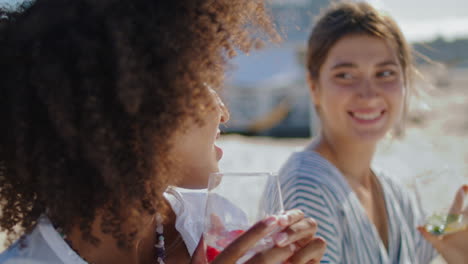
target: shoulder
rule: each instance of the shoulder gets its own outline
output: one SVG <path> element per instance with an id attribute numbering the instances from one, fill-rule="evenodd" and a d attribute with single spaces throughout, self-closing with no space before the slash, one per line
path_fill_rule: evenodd
<path id="1" fill-rule="evenodd" d="M 292 154 L 285 164 L 284 164 L 279 173 L 281 187 L 286 199 L 289 193 L 294 193 L 297 195 L 301 193 L 315 194 L 321 196 L 328 196 L 332 198 L 344 188 L 341 175 L 338 169 L 317 153 L 312 151 L 303 151 Z"/>
<path id="2" fill-rule="evenodd" d="M 340 263 L 343 251 L 342 245 L 343 233 L 341 221 L 342 217 L 343 185 L 340 181 L 341 175 L 337 169 L 317 153 L 310 151 L 295 152 L 283 166 L 280 172 L 280 180 L 285 209 L 290 209 L 294 208 L 301 209 L 307 217 L 313 218 L 318 223 L 317 235 L 321 237 L 327 241 L 327 249 L 322 263 Z"/>
<path id="3" fill-rule="evenodd" d="M 305 151 L 297 152 L 293 153 L 282 167 L 280 170 L 280 180 L 283 185 L 290 181 L 306 180 L 310 182 L 315 182 L 318 184 L 328 185 L 336 176 L 338 172 L 337 169 L 319 154 L 315 152 L 311 151 L 303 150 Z"/>
<path id="4" fill-rule="evenodd" d="M 286 163 L 280 172 L 280 181 L 284 204 L 286 209 L 298 208 L 304 211 L 308 216 L 324 218 L 324 219 L 336 214 L 340 207 L 340 202 L 341 184 L 338 183 L 340 177 L 331 165 L 317 154 L 309 151 L 294 153 Z"/>
<path id="5" fill-rule="evenodd" d="M 19 241 L 17 241 L 0 254 L 0 263 L 11 263 L 11 261 L 16 261 L 20 255 L 20 248 Z"/>
<path id="6" fill-rule="evenodd" d="M 38 225 L 28 234 L 21 238 L 13 244 L 0 255 L 0 263 L 3 264 L 23 263 L 26 264 L 43 264 L 47 263 L 56 264 L 60 264 L 64 263 L 57 255 L 50 244 L 44 236 L 44 233 L 39 230 L 40 229 L 39 225 L 45 225 L 40 220 Z M 72 263 L 78 263 L 76 262 L 69 262 Z"/>

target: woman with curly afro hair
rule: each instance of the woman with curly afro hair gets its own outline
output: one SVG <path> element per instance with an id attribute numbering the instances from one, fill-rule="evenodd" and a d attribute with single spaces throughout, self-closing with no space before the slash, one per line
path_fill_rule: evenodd
<path id="1" fill-rule="evenodd" d="M 228 60 L 238 51 L 246 52 L 261 45 L 261 40 L 278 39 L 261 0 L 189 0 L 167 1 L 132 0 L 35 0 L 14 9 L 0 8 L 0 227 L 7 235 L 7 245 L 16 240 L 0 257 L 0 263 L 126 263 L 206 263 L 202 242 L 192 257 L 183 245 L 166 252 L 154 247 L 158 242 L 155 234 L 163 223 L 164 237 L 168 246 L 178 237 L 174 222 L 174 213 L 162 195 L 168 186 L 183 182 L 188 185 L 203 184 L 203 176 L 217 170 L 222 151 L 213 144 L 219 135 L 218 125 L 228 120 L 228 114 L 212 87 L 221 87 Z M 304 263 L 320 258 L 325 246 L 322 240 L 313 236 L 316 228 L 314 221 L 304 218 L 302 212 L 295 210 L 280 216 L 268 218 L 254 226 L 217 257 L 212 263 L 233 263 L 266 234 L 280 226 L 284 231 L 276 246 L 253 257 L 248 263 L 277 263 L 281 262 Z"/>

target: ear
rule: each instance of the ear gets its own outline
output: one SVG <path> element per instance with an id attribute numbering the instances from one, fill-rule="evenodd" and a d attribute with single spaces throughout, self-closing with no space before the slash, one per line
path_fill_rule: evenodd
<path id="1" fill-rule="evenodd" d="M 312 102 L 313 102 L 316 107 L 320 105 L 319 89 L 316 81 L 312 79 L 312 78 L 309 72 L 307 75 L 307 84 L 308 84 L 311 95 Z"/>

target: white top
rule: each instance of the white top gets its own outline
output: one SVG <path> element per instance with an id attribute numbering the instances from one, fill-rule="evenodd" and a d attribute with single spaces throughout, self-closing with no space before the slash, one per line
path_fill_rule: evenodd
<path id="1" fill-rule="evenodd" d="M 375 226 L 368 217 L 359 200 L 340 171 L 318 153 L 309 149 L 294 153 L 288 160 L 280 172 L 280 180 L 286 209 L 298 208 L 303 210 L 307 216 L 315 219 L 319 225 L 317 235 L 323 237 L 327 242 L 326 254 L 320 263 L 368 263 L 377 264 L 381 263 L 418 264 L 430 263 L 436 253 L 430 244 L 424 240 L 416 228 L 417 224 L 424 218 L 422 212 L 410 197 L 407 191 L 393 180 L 379 172 L 374 171 L 382 187 L 388 218 L 388 252 L 384 245 Z"/>
<path id="2" fill-rule="evenodd" d="M 199 242 L 204 230 L 204 216 L 206 200 L 206 193 L 194 192 L 189 192 L 179 191 L 174 188 L 170 188 L 163 194 L 168 201 L 177 217 L 175 225 L 177 231 L 180 233 L 190 255 L 192 256 Z"/>
<path id="3" fill-rule="evenodd" d="M 25 236 L 23 241 L 17 241 L 4 252 L 0 256 L 0 263 L 5 264 L 88 264 L 76 252 L 72 250 L 55 229 L 48 219 L 47 217 L 41 217 L 32 232 Z"/>
<path id="4" fill-rule="evenodd" d="M 22 243 L 17 242 L 10 246 L 7 250 L 0 254 L 0 264 L 88 264 L 77 253 L 70 248 L 53 226 L 47 217 L 41 217 L 33 231 L 25 236 Z M 204 216 L 206 200 L 206 192 L 183 191 L 173 188 L 169 188 L 164 194 L 176 215 L 176 229 L 181 235 L 190 255 L 192 256 L 204 231 Z M 243 213 L 222 197 L 217 196 L 216 202 L 221 202 L 226 210 L 230 210 L 237 214 Z"/>

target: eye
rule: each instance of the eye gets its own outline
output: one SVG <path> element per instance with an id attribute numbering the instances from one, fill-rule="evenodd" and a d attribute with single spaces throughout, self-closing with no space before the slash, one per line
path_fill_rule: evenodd
<path id="1" fill-rule="evenodd" d="M 377 77 L 381 77 L 385 78 L 395 76 L 396 74 L 396 72 L 392 70 L 384 70 L 386 71 L 381 71 L 377 73 Z"/>
<path id="2" fill-rule="evenodd" d="M 349 80 L 353 79 L 354 76 L 350 73 L 344 72 L 342 73 L 337 73 L 335 76 L 335 77 L 340 79 Z"/>

